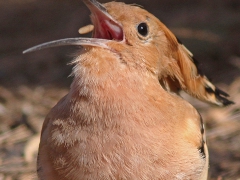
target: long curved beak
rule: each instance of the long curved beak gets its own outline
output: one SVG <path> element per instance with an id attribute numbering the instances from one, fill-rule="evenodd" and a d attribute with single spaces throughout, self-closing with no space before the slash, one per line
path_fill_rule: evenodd
<path id="1" fill-rule="evenodd" d="M 41 44 L 28 49 L 22 52 L 25 53 L 23 54 L 27 53 L 47 48 L 61 46 L 69 45 L 86 46 L 95 46 L 105 48 L 109 48 L 107 45 L 108 42 L 113 40 L 116 41 L 122 41 L 124 37 L 123 36 L 123 30 L 121 24 L 119 23 L 108 13 L 106 8 L 101 4 L 95 0 L 83 0 L 83 1 L 90 10 L 92 14 L 91 15 L 91 19 L 94 26 L 94 30 L 92 38 L 80 38 L 82 37 L 74 38 L 69 38 L 52 41 Z"/>
<path id="2" fill-rule="evenodd" d="M 86 38 L 65 38 L 67 39 L 62 39 L 48 42 L 41 44 L 35 46 L 30 48 L 23 51 L 23 54 L 31 52 L 48 48 L 53 47 L 63 46 L 68 45 L 88 46 L 96 46 L 106 48 L 110 48 L 106 45 L 109 40 L 102 39 Z"/>

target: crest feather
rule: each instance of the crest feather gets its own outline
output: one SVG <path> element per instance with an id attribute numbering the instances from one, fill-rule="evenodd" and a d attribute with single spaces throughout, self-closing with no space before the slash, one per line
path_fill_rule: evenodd
<path id="1" fill-rule="evenodd" d="M 167 70 L 167 75 L 163 77 L 160 81 L 165 88 L 170 91 L 177 92 L 182 89 L 183 90 L 192 96 L 200 100 L 221 106 L 229 105 L 235 103 L 226 98 L 230 96 L 223 91 L 219 89 L 213 84 L 209 80 L 199 69 L 198 64 L 193 55 L 182 43 L 182 42 L 173 35 L 170 30 L 165 27 L 163 29 L 167 38 L 169 42 L 169 46 L 172 52 L 172 58 L 176 61 L 169 62 L 169 70 Z"/>

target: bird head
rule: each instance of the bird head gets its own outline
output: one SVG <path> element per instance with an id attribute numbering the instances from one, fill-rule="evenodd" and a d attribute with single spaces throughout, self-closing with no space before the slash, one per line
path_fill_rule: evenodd
<path id="1" fill-rule="evenodd" d="M 110 2 L 105 4 L 101 4 L 95 0 L 83 0 L 83 1 L 91 11 L 91 18 L 94 28 L 89 30 L 89 31 L 93 30 L 92 38 L 70 38 L 53 41 L 35 46 L 22 52 L 25 53 L 50 47 L 68 45 L 72 45 L 103 48 L 111 51 L 117 54 L 127 65 L 138 67 L 147 71 L 158 78 L 160 84 L 168 91 L 178 92 L 179 90 L 183 90 L 195 97 L 204 101 L 221 106 L 231 104 L 233 103 L 226 98 L 228 95 L 213 85 L 204 74 L 201 73 L 192 54 L 175 36 L 160 20 L 150 13 L 139 6 L 133 5 L 129 5 L 119 2 Z"/>

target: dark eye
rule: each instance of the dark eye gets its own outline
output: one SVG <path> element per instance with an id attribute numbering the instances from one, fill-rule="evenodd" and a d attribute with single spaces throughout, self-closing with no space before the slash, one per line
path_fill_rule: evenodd
<path id="1" fill-rule="evenodd" d="M 143 36 L 147 36 L 148 34 L 148 25 L 145 23 L 140 23 L 137 28 L 138 29 L 138 33 L 142 35 Z"/>

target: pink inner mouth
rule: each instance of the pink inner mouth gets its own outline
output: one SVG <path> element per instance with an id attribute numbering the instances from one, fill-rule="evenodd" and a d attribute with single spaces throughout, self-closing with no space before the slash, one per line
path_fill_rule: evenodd
<path id="1" fill-rule="evenodd" d="M 114 22 L 114 20 L 107 16 L 103 13 L 93 13 L 92 16 L 92 21 L 94 25 L 94 29 L 93 38 L 106 39 L 111 40 L 122 41 L 123 39 L 123 32 L 122 28 L 118 23 Z"/>

